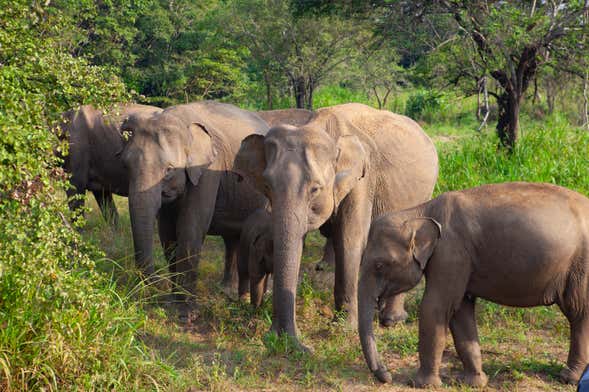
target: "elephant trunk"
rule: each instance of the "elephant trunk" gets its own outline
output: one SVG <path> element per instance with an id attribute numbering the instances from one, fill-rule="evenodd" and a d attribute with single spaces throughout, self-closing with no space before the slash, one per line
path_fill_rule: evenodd
<path id="1" fill-rule="evenodd" d="M 259 308 L 262 304 L 266 286 L 267 275 L 262 272 L 257 273 L 259 274 L 254 275 L 250 275 L 250 289 L 251 303 L 255 308 Z"/>
<path id="2" fill-rule="evenodd" d="M 368 366 L 378 380 L 384 383 L 391 383 L 392 379 L 391 375 L 381 362 L 378 353 L 373 331 L 373 321 L 377 303 L 377 299 L 375 295 L 376 285 L 373 278 L 363 275 L 360 280 L 358 291 L 359 317 L 359 322 L 358 327 L 363 353 Z"/>
<path id="3" fill-rule="evenodd" d="M 296 339 L 296 295 L 300 261 L 302 254 L 303 238 L 307 228 L 307 219 L 305 205 L 301 206 L 300 201 L 290 200 L 277 200 L 273 205 L 272 219 L 273 235 L 273 259 L 274 265 L 273 270 L 274 274 L 273 287 L 273 322 L 272 329 L 278 333 L 286 333 Z"/>
<path id="4" fill-rule="evenodd" d="M 161 193 L 158 187 L 146 191 L 138 192 L 131 191 L 129 197 L 129 207 L 133 237 L 136 265 L 145 275 L 150 276 L 154 274 L 155 270 L 155 266 L 153 258 L 153 242 L 154 222 L 159 209 L 161 205 Z"/>

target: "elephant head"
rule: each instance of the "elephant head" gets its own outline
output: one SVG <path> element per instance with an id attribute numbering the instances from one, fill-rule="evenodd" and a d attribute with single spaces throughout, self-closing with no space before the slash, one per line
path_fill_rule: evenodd
<path id="1" fill-rule="evenodd" d="M 170 203 L 182 196 L 187 186 L 197 185 L 202 174 L 215 158 L 216 153 L 211 136 L 205 125 L 198 123 L 187 124 L 172 114 L 164 112 L 149 116 L 133 115 L 123 122 L 121 129 L 129 132 L 133 135 L 120 155 L 128 170 L 129 178 L 129 207 L 137 265 L 148 275 L 153 274 L 154 270 L 152 251 L 154 221 L 162 203 Z"/>
<path id="2" fill-rule="evenodd" d="M 307 232 L 318 228 L 332 216 L 342 201 L 365 175 L 369 155 L 358 138 L 352 135 L 340 136 L 337 140 L 320 127 L 309 125 L 299 128 L 282 125 L 271 129 L 266 136 L 252 134 L 243 140 L 235 161 L 234 170 L 247 179 L 270 199 L 272 213 L 272 228 L 274 248 L 273 329 L 278 332 L 285 332 L 292 336 L 296 336 L 295 306 L 296 286 L 302 249 L 303 237 Z"/>
<path id="3" fill-rule="evenodd" d="M 391 382 L 391 375 L 382 364 L 379 358 L 374 337 L 372 325 L 375 311 L 382 303 L 384 299 L 409 290 L 418 284 L 422 277 L 428 261 L 432 255 L 441 236 L 441 226 L 434 218 L 418 217 L 403 221 L 390 215 L 376 219 L 371 226 L 367 246 L 363 255 L 361 266 L 361 273 L 358 289 L 359 322 L 358 326 L 363 352 L 369 368 L 381 382 Z"/>

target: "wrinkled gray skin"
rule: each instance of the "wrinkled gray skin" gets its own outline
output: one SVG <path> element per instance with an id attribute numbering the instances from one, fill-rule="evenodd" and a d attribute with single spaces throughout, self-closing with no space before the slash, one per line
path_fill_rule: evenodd
<path id="1" fill-rule="evenodd" d="M 302 250 L 302 238 L 307 232 L 318 228 L 329 221 L 335 250 L 336 262 L 334 294 L 336 309 L 347 312 L 349 326 L 357 327 L 357 283 L 360 261 L 372 219 L 382 213 L 410 207 L 430 199 L 438 171 L 438 157 L 432 142 L 417 124 L 409 118 L 359 104 L 345 104 L 318 110 L 312 120 L 302 127 L 277 126 L 271 129 L 266 136 L 254 135 L 245 139 L 236 158 L 235 170 L 254 184 L 268 196 L 271 202 L 274 251 L 273 302 L 273 330 L 296 337 L 295 297 Z M 384 318 L 396 319 L 405 317 L 402 300 L 387 301 Z"/>
<path id="2" fill-rule="evenodd" d="M 249 289 L 251 302 L 256 308 L 262 304 L 263 296 L 266 291 L 268 277 L 272 273 L 273 269 L 272 257 L 273 249 L 271 225 L 271 214 L 265 209 L 259 209 L 252 214 L 244 223 L 240 239 L 240 244 L 238 256 L 239 284 L 239 297 L 242 298 L 247 294 L 249 283 Z"/>
<path id="3" fill-rule="evenodd" d="M 149 116 L 131 116 L 123 125 L 123 129 L 131 131 L 133 135 L 121 156 L 129 170 L 129 205 L 137 265 L 148 275 L 154 274 L 154 266 L 152 245 L 154 219 L 158 218 L 160 238 L 176 284 L 190 294 L 194 294 L 200 251 L 206 234 L 221 235 L 225 241 L 226 251 L 224 284 L 228 289 L 237 285 L 237 254 L 241 224 L 254 211 L 267 205 L 267 200 L 258 192 L 231 172 L 235 156 L 242 139 L 254 133 L 266 133 L 267 124 L 257 115 L 230 105 L 207 101 L 170 107 L 159 113 Z M 187 300 L 192 296 L 179 295 L 181 300 Z"/>
<path id="4" fill-rule="evenodd" d="M 570 323 L 570 347 L 567 366 L 560 375 L 565 382 L 576 383 L 589 360 L 589 198 L 568 189 L 548 184 L 520 183 L 505 183 L 446 193 L 431 201 L 411 209 L 382 216 L 373 222 L 363 257 L 359 287 L 359 330 L 363 351 L 369 368 L 381 382 L 391 382 L 391 376 L 379 359 L 372 327 L 374 312 L 381 298 L 411 290 L 425 274 L 426 286 L 419 312 L 419 348 L 420 368 L 416 377 L 417 386 L 440 386 L 439 371 L 448 325 L 451 331 L 456 349 L 464 367 L 463 382 L 473 386 L 484 386 L 488 380 L 482 369 L 474 308 L 477 297 L 508 306 L 526 307 L 557 304 Z"/>
<path id="5" fill-rule="evenodd" d="M 116 225 L 118 221 L 118 213 L 113 200 L 112 194 L 127 196 L 128 192 L 128 179 L 127 172 L 118 154 L 122 151 L 125 141 L 120 130 L 120 125 L 126 117 L 136 114 L 149 114 L 162 111 L 157 107 L 133 104 L 124 104 L 110 108 L 107 115 L 89 105 L 82 106 L 77 110 L 71 110 L 63 114 L 64 119 L 61 125 L 62 137 L 67 139 L 69 144 L 68 155 L 64 157 L 64 170 L 71 175 L 70 181 L 73 187 L 68 190 L 66 195 L 70 198 L 76 195 L 85 195 L 86 189 L 92 192 L 105 219 Z M 83 198 L 77 198 L 69 202 L 70 209 L 75 212 L 85 205 Z"/>

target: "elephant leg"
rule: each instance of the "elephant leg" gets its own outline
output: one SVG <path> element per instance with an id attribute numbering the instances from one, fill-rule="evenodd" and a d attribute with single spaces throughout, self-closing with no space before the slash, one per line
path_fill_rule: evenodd
<path id="1" fill-rule="evenodd" d="M 223 237 L 225 246 L 225 257 L 224 274 L 222 284 L 225 290 L 229 292 L 234 292 L 237 290 L 238 282 L 238 267 L 237 263 L 239 246 L 239 237 L 227 236 L 228 237 Z"/>
<path id="2" fill-rule="evenodd" d="M 93 194 L 100 209 L 104 219 L 108 222 L 113 224 L 114 226 L 118 226 L 119 222 L 119 217 L 117 209 L 113 199 L 112 193 L 104 190 L 99 191 L 93 191 Z"/>
<path id="3" fill-rule="evenodd" d="M 415 383 L 417 387 L 434 386 L 441 386 L 442 383 L 439 374 L 439 369 L 445 344 L 448 325 L 448 310 L 451 306 L 441 302 L 446 300 L 440 293 L 431 291 L 427 287 L 420 306 L 419 321 L 419 343 L 418 343 L 420 367 L 417 373 Z"/>
<path id="4" fill-rule="evenodd" d="M 577 306 L 567 305 L 561 307 L 570 324 L 570 344 L 567 362 L 567 367 L 562 370 L 560 374 L 562 381 L 571 384 L 577 384 L 585 368 L 589 363 L 589 315 L 586 310 L 579 310 Z"/>
<path id="5" fill-rule="evenodd" d="M 319 271 L 327 270 L 326 269 L 335 265 L 335 252 L 333 244 L 333 241 L 331 237 L 327 237 L 326 242 L 323 249 L 323 255 L 321 260 L 316 264 L 315 269 Z"/>
<path id="6" fill-rule="evenodd" d="M 356 195 L 350 194 L 347 201 L 340 206 L 336 223 L 333 228 L 333 240 L 336 261 L 334 294 L 335 300 L 335 307 L 337 311 L 344 311 L 347 315 L 347 322 L 352 329 L 357 329 L 357 314 L 358 310 L 357 299 L 358 276 L 361 258 L 366 245 L 371 219 L 372 204 L 367 201 L 362 202 L 363 198 Z"/>
<path id="7" fill-rule="evenodd" d="M 160 240 L 166 261 L 168 264 L 169 272 L 174 280 L 177 271 L 176 266 L 175 254 L 177 242 L 176 229 L 176 224 L 177 212 L 175 203 L 170 204 L 163 204 L 159 210 L 157 219 L 158 225 L 158 229 Z"/>
<path id="8" fill-rule="evenodd" d="M 201 248 L 211 223 L 214 212 L 217 191 L 219 187 L 220 174 L 208 170 L 201 177 L 197 186 L 191 186 L 179 204 L 176 229 L 177 240 L 176 255 L 176 265 L 177 281 L 183 292 L 177 295 L 178 299 L 187 302 L 195 299 L 198 269 Z"/>
<path id="9" fill-rule="evenodd" d="M 379 311 L 379 321 L 381 326 L 385 327 L 389 327 L 394 325 L 399 322 L 405 321 L 407 319 L 408 315 L 404 308 L 405 292 L 397 295 L 390 297 L 385 300 L 383 308 Z"/>
<path id="10" fill-rule="evenodd" d="M 487 377 L 482 369 L 482 361 L 476 323 L 475 314 L 475 299 L 470 299 L 465 297 L 460 306 L 454 314 L 450 321 L 450 328 L 453 338 L 455 347 L 464 367 L 464 372 L 462 380 L 465 384 L 475 387 L 484 387 L 487 383 Z"/>
<path id="11" fill-rule="evenodd" d="M 248 249 L 243 247 L 240 243 L 240 247 L 237 258 L 238 258 L 238 295 L 240 299 L 244 300 L 249 290 L 250 278 L 249 274 L 248 259 Z"/>
<path id="12" fill-rule="evenodd" d="M 78 182 L 74 182 L 72 177 L 71 183 L 72 187 L 68 187 L 66 193 L 68 200 L 68 206 L 70 210 L 74 215 L 76 217 L 82 213 L 82 210 L 85 204 L 85 185 Z"/>

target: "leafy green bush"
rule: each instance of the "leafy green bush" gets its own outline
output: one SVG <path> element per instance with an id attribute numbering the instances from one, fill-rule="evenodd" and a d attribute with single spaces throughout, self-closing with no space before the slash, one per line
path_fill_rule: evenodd
<path id="1" fill-rule="evenodd" d="M 358 91 L 354 91 L 347 88 L 335 85 L 327 85 L 316 90 L 314 97 L 314 108 L 318 108 L 336 105 L 351 102 L 362 103 L 376 107 L 376 105 L 369 100 L 366 95 Z"/>
<path id="2" fill-rule="evenodd" d="M 520 142 L 511 154 L 497 149 L 498 139 L 494 134 L 483 134 L 464 138 L 457 143 L 442 142 L 438 146 L 440 157 L 440 175 L 437 186 L 436 193 L 472 187 L 487 183 L 495 183 L 509 181 L 525 181 L 554 183 L 576 190 L 589 196 L 589 177 L 586 172 L 589 167 L 589 132 L 579 129 L 573 129 L 556 121 L 524 132 Z"/>
<path id="3" fill-rule="evenodd" d="M 407 99 L 405 111 L 405 115 L 416 120 L 423 120 L 428 122 L 432 122 L 444 107 L 447 99 L 443 93 L 432 90 L 418 90 Z"/>
<path id="4" fill-rule="evenodd" d="M 61 112 L 83 103 L 91 103 L 101 106 L 126 98 L 124 86 L 108 69 L 90 66 L 85 59 L 73 57 L 63 49 L 62 34 L 72 22 L 56 12 L 50 13 L 38 3 L 25 0 L 2 2 L 0 9 L 0 182 L 0 370 L 0 390 L 78 390 L 135 389 L 147 381 L 139 375 L 143 357 L 135 336 L 143 320 L 142 313 L 115 292 L 110 279 L 94 271 L 94 261 L 101 253 L 86 245 L 80 238 L 62 195 L 67 183 L 54 152 L 65 150 L 53 133 Z"/>

